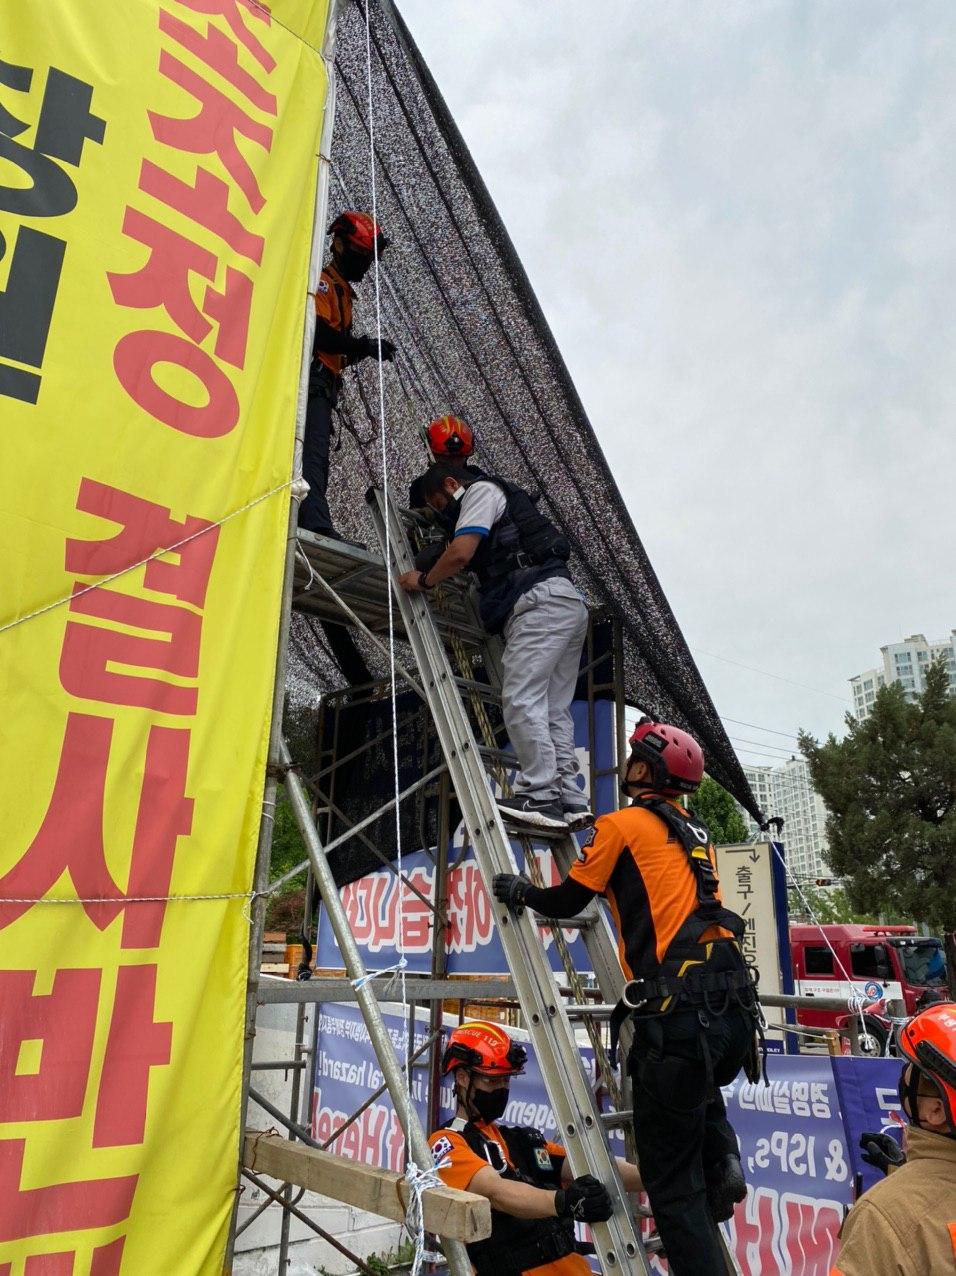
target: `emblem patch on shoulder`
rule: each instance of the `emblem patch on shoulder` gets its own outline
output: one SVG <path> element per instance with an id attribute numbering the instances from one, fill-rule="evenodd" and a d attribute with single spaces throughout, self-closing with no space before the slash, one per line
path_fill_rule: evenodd
<path id="1" fill-rule="evenodd" d="M 584 839 L 580 844 L 578 848 L 578 860 L 585 860 L 587 849 L 593 845 L 596 838 L 597 832 L 596 826 L 592 825 Z"/>
<path id="2" fill-rule="evenodd" d="M 433 1154 L 433 1161 L 435 1165 L 439 1165 L 451 1152 L 453 1146 L 451 1142 L 448 1138 L 443 1136 L 434 1143 L 432 1148 Z"/>
<path id="3" fill-rule="evenodd" d="M 551 1156 L 546 1147 L 541 1146 L 534 1149 L 534 1156 L 537 1167 L 543 1171 L 549 1171 L 553 1168 L 552 1163 Z"/>
<path id="4" fill-rule="evenodd" d="M 317 291 L 326 295 L 329 291 L 329 286 L 328 282 L 324 279 L 320 278 Z"/>

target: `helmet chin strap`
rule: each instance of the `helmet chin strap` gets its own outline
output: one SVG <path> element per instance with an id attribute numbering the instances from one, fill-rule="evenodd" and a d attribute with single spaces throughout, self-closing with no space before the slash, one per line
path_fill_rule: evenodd
<path id="1" fill-rule="evenodd" d="M 920 1121 L 918 1105 L 920 1097 L 929 1097 L 925 1093 L 921 1094 L 919 1089 L 921 1078 L 920 1070 L 915 1064 L 909 1063 L 909 1080 L 905 1079 L 907 1068 L 902 1069 L 898 1090 L 902 1108 L 912 1127 L 925 1130 L 928 1128 Z M 956 1139 L 956 1131 L 944 1131 L 930 1130 L 929 1132 Z"/>
<path id="2" fill-rule="evenodd" d="M 474 1120 L 478 1115 L 473 1102 L 473 1096 L 475 1088 L 473 1074 L 469 1071 L 467 1088 L 463 1091 L 458 1091 L 458 1100 L 460 1104 L 464 1109 L 469 1120 Z"/>

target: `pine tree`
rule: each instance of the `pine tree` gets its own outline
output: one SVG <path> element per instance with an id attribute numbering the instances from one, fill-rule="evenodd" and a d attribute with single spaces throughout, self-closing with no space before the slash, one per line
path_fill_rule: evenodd
<path id="1" fill-rule="evenodd" d="M 956 927 L 956 697 L 949 692 L 945 665 L 938 661 L 927 670 L 923 694 L 910 703 L 897 682 L 878 691 L 870 717 L 860 723 L 847 714 L 847 736 L 840 742 L 831 734 L 823 745 L 804 732 L 799 743 L 809 765 L 813 782 L 828 809 L 828 861 L 837 875 L 845 880 L 852 905 L 863 912 L 900 914 L 927 922 L 940 931 Z"/>
<path id="2" fill-rule="evenodd" d="M 739 844 L 748 840 L 747 826 L 732 796 L 708 775 L 704 777 L 699 787 L 689 800 L 689 809 L 708 826 L 714 845 Z"/>

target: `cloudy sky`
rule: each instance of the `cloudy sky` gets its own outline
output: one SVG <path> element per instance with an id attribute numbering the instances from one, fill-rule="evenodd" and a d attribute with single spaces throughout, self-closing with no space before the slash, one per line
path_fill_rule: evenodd
<path id="1" fill-rule="evenodd" d="M 516 4 L 513 0 L 398 0 L 404 15 L 452 110 L 517 247 L 674 610 L 722 715 L 783 733 L 841 731 L 850 675 L 877 663 L 880 645 L 917 631 L 938 638 L 955 626 L 956 328 L 956 6 L 949 0 L 787 0 L 613 0 Z M 783 759 L 792 740 L 728 722 L 745 763 Z"/>

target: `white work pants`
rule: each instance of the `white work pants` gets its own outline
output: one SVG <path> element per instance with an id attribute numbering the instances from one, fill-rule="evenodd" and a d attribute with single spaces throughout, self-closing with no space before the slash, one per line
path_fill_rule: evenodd
<path id="1" fill-rule="evenodd" d="M 556 577 L 539 582 L 519 598 L 504 628 L 503 681 L 502 693 L 504 724 L 520 765 L 514 788 L 516 793 L 530 793 L 539 798 L 555 801 L 581 802 L 583 793 L 575 781 L 578 774 L 571 708 L 588 621 L 587 610 L 579 590 L 567 579 Z"/>

